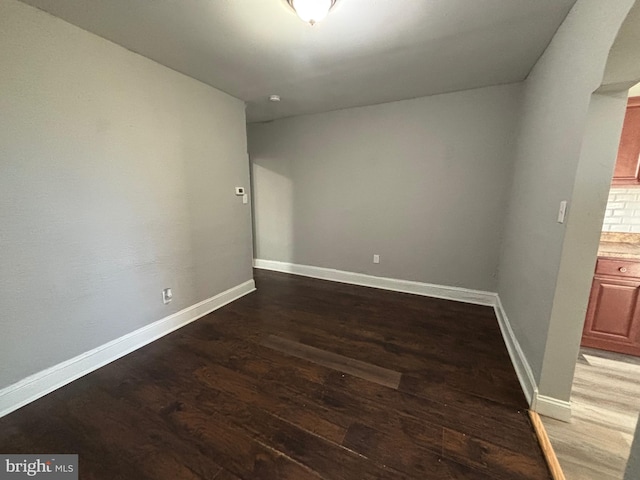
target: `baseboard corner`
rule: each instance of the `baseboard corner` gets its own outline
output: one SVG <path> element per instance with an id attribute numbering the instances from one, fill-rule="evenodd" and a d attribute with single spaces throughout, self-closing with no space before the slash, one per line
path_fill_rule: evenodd
<path id="1" fill-rule="evenodd" d="M 540 394 L 536 391 L 534 403 L 532 406 L 532 410 L 543 416 L 548 417 L 565 422 L 570 422 L 572 414 L 571 409 L 571 402 L 562 400 Z"/>

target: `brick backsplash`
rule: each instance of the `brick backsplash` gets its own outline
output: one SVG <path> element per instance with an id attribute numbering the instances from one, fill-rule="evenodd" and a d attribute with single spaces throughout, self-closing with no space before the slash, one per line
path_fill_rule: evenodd
<path id="1" fill-rule="evenodd" d="M 623 232 L 640 233 L 640 188 L 611 188 L 608 200 L 605 217 L 602 230 L 605 232 Z"/>

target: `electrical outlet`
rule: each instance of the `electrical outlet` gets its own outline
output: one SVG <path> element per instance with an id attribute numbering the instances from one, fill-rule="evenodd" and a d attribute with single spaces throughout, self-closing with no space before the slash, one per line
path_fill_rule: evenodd
<path id="1" fill-rule="evenodd" d="M 380 262 L 380 255 L 376 254 L 374 254 L 373 257 L 373 263 L 375 264 L 379 264 Z"/>
<path id="2" fill-rule="evenodd" d="M 162 292 L 163 303 L 166 304 L 170 303 L 172 300 L 172 292 L 171 288 L 165 288 Z"/>

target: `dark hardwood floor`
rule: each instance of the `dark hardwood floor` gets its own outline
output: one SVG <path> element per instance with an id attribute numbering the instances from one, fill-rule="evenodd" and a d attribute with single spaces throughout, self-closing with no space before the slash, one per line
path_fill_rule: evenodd
<path id="1" fill-rule="evenodd" d="M 290 480 L 447 479 L 548 480 L 550 476 L 526 412 L 527 407 L 491 308 L 256 270 L 257 291 L 29 405 L 0 420 L 0 453 L 79 453 L 81 479 L 143 479 Z"/>

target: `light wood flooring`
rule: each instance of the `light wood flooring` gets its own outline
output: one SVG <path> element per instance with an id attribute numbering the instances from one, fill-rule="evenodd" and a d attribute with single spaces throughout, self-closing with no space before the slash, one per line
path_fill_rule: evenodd
<path id="1" fill-rule="evenodd" d="M 572 419 L 570 424 L 543 417 L 543 422 L 567 480 L 622 480 L 629 455 L 630 449 L 640 410 L 640 358 L 582 347 L 576 368 L 572 396 Z"/>

